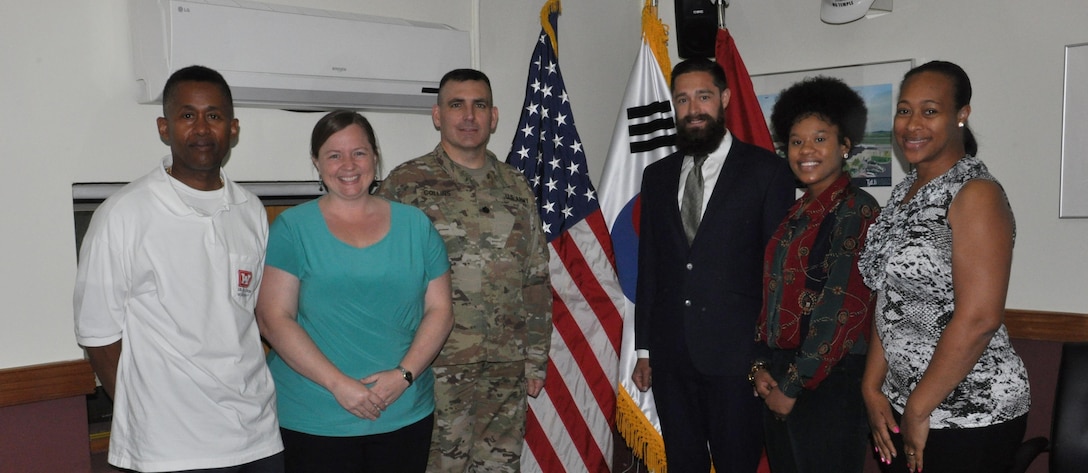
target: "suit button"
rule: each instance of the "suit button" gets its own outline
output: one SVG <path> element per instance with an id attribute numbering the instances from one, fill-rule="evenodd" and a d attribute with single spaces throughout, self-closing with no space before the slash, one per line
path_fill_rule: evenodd
<path id="1" fill-rule="evenodd" d="M 686 300 L 685 299 L 684 304 L 686 307 L 690 307 L 692 304 L 690 300 Z"/>
<path id="2" fill-rule="evenodd" d="M 689 270 L 691 270 L 693 268 L 693 264 L 691 263 L 687 263 L 686 265 L 686 269 Z"/>

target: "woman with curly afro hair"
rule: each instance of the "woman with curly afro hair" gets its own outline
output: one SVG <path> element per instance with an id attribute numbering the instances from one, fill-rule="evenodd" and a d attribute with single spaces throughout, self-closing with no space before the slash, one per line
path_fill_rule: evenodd
<path id="1" fill-rule="evenodd" d="M 841 473 L 861 473 L 868 446 L 868 422 L 860 387 L 871 328 L 875 297 L 859 276 L 857 262 L 870 225 L 880 212 L 876 199 L 853 184 L 843 168 L 852 148 L 862 141 L 867 113 L 863 100 L 842 81 L 824 76 L 803 80 L 782 91 L 770 117 L 774 133 L 797 179 L 805 186 L 805 194 L 796 201 L 765 248 L 763 302 L 756 335 L 763 354 L 754 361 L 749 378 L 765 404 L 764 421 L 767 456 L 774 473 L 835 471 Z"/>

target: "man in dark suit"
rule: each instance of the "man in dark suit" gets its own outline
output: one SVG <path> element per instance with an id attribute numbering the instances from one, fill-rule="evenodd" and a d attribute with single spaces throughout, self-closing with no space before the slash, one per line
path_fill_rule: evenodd
<path id="1" fill-rule="evenodd" d="M 642 181 L 640 238 L 635 320 L 635 345 L 640 355 L 631 379 L 643 391 L 653 386 L 670 472 L 709 472 L 712 457 L 717 473 L 756 472 L 762 446 L 761 407 L 747 378 L 756 345 L 754 339 L 756 320 L 761 308 L 763 254 L 765 245 L 795 199 L 794 177 L 785 160 L 767 150 L 736 140 L 723 125 L 730 94 L 723 71 L 717 63 L 699 57 L 679 63 L 672 72 L 672 96 L 677 119 L 677 144 L 679 151 L 647 167 Z"/>

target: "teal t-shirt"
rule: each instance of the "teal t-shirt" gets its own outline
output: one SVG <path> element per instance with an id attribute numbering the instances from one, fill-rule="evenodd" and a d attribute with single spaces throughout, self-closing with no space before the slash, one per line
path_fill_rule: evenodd
<path id="1" fill-rule="evenodd" d="M 391 202 L 391 227 L 385 238 L 365 248 L 356 248 L 337 239 L 329 230 L 315 200 L 285 210 L 270 227 L 266 264 L 296 275 L 300 282 L 297 321 L 329 360 L 348 376 L 359 379 L 397 366 L 410 347 L 423 315 L 425 293 L 429 282 L 445 273 L 450 267 L 443 241 L 426 215 L 414 207 Z M 423 419 L 434 410 L 433 392 L 434 378 L 430 368 L 416 374 L 415 382 L 377 420 L 371 421 L 357 417 L 342 408 L 330 392 L 294 371 L 274 351 L 269 354 L 268 363 L 275 381 L 280 425 L 285 428 L 314 435 L 333 436 L 357 436 L 391 432 Z"/>

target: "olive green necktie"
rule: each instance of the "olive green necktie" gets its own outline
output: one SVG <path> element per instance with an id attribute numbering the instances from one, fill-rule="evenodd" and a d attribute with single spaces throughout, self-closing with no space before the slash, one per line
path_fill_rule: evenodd
<path id="1" fill-rule="evenodd" d="M 699 226 L 702 214 L 702 208 L 704 188 L 704 181 L 702 167 L 708 156 L 704 155 L 693 156 L 694 164 L 685 181 L 685 188 L 681 204 L 681 214 L 684 231 L 688 239 L 689 244 L 693 241 Z"/>

